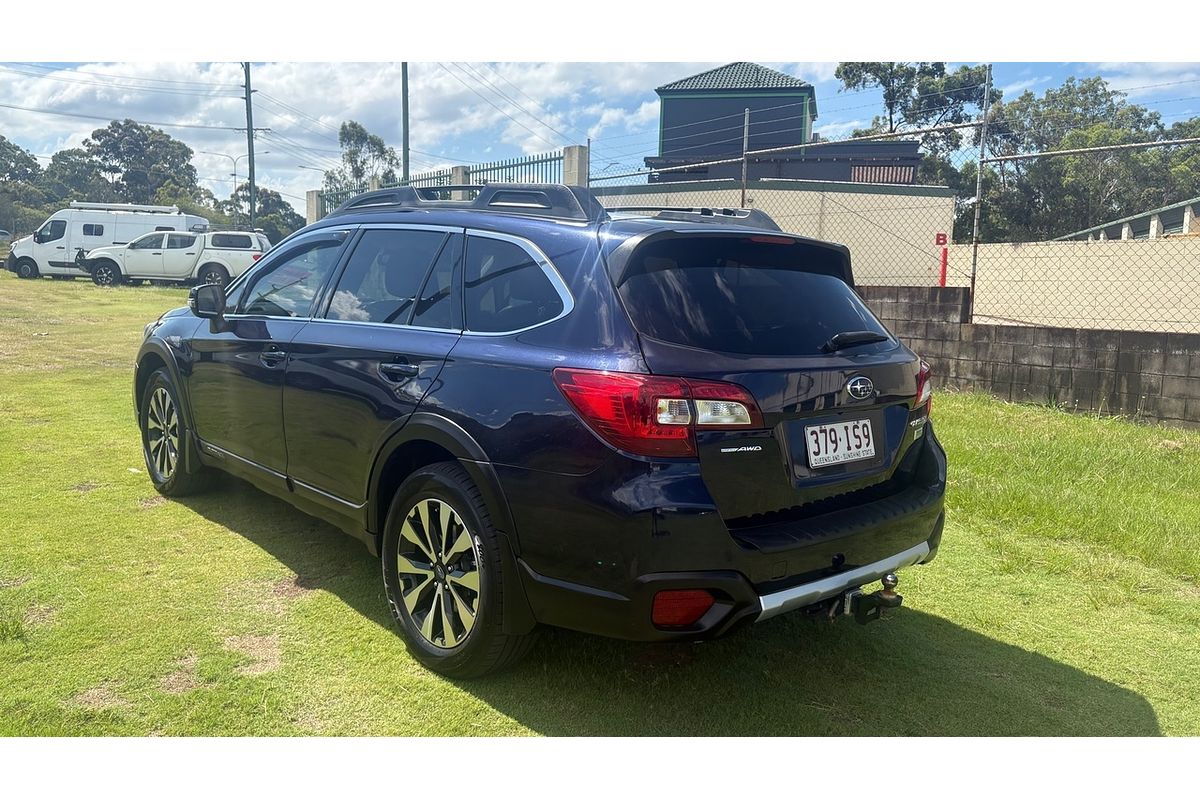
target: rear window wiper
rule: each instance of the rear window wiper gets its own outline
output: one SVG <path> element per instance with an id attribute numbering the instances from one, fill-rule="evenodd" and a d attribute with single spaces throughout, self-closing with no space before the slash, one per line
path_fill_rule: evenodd
<path id="1" fill-rule="evenodd" d="M 852 331 L 835 334 L 820 347 L 823 352 L 830 353 L 854 346 L 889 341 L 889 336 L 873 331 Z"/>

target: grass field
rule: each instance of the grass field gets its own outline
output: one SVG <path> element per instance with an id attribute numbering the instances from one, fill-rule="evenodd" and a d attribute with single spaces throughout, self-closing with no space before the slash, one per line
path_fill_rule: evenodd
<path id="1" fill-rule="evenodd" d="M 1106 735 L 1200 734 L 1200 434 L 1007 404 L 977 395 L 938 394 L 934 403 L 935 424 L 951 460 L 945 543 L 935 563 L 901 573 L 907 607 L 872 626 L 824 625 L 786 615 L 717 643 L 648 647 L 550 630 L 516 670 L 485 680 L 454 683 L 419 668 L 392 631 L 376 563 L 357 542 L 236 480 L 187 502 L 165 501 L 153 492 L 141 458 L 130 398 L 131 364 L 145 322 L 186 298 L 182 290 L 143 287 L 102 290 L 83 282 L 22 281 L 0 272 L 0 734 L 725 734 L 1087 734 Z"/>

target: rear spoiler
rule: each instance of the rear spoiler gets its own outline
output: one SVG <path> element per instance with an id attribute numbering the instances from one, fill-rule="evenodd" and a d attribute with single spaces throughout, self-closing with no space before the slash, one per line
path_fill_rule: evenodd
<path id="1" fill-rule="evenodd" d="M 812 262 L 812 271 L 832 275 L 839 278 L 853 289 L 854 285 L 849 249 L 845 245 L 808 238 L 793 234 L 760 230 L 758 234 L 745 229 L 729 228 L 698 230 L 691 228 L 686 230 L 670 229 L 652 231 L 628 239 L 606 255 L 606 265 L 615 286 L 620 286 L 626 278 L 632 264 L 635 251 L 647 244 L 673 238 L 689 238 L 710 237 L 791 240 L 785 244 L 781 241 L 781 246 L 799 245 L 810 250 L 807 257 Z"/>

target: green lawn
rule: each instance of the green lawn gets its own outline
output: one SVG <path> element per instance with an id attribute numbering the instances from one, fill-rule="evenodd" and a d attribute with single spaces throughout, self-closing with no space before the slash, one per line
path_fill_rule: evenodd
<path id="1" fill-rule="evenodd" d="M 982 396 L 939 393 L 934 403 L 935 424 L 952 460 L 945 541 L 935 563 L 901 573 L 906 607 L 875 626 L 825 625 L 786 615 L 716 643 L 647 647 L 552 630 L 512 672 L 481 681 L 452 682 L 419 668 L 393 633 L 375 561 L 351 539 L 236 480 L 187 502 L 163 501 L 151 489 L 140 454 L 130 397 L 132 360 L 145 322 L 186 298 L 182 290 L 143 287 L 102 290 L 82 281 L 22 281 L 2 272 L 0 283 L 0 734 L 794 734 L 1200 734 L 1200 434 L 998 402 Z"/>

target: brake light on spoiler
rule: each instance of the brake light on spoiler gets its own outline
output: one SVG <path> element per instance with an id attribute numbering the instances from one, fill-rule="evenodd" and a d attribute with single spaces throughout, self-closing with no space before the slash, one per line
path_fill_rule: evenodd
<path id="1" fill-rule="evenodd" d="M 754 399 L 747 390 L 736 384 L 676 377 L 579 369 L 559 368 L 552 373 L 556 384 L 582 419 L 597 435 L 616 448 L 637 455 L 663 457 L 694 457 L 697 452 L 695 434 L 696 430 L 735 430 L 763 428 L 762 415 Z"/>

